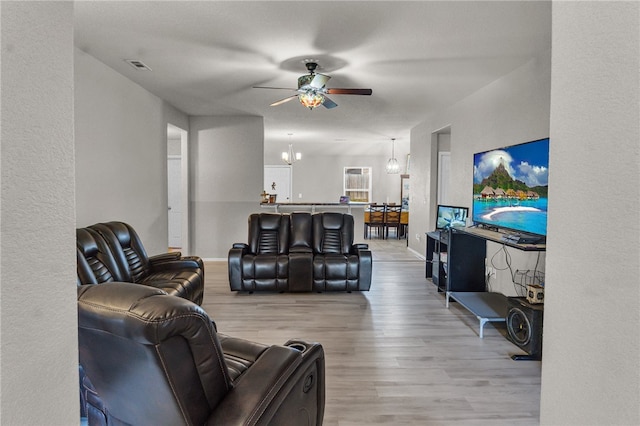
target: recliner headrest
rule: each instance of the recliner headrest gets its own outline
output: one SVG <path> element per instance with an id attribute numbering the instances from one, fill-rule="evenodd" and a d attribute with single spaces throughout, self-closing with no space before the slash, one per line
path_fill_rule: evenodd
<path id="1" fill-rule="evenodd" d="M 105 224 L 111 231 L 115 236 L 123 247 L 127 247 L 131 245 L 132 236 L 129 227 L 126 223 L 122 222 L 109 222 Z"/>
<path id="2" fill-rule="evenodd" d="M 99 250 L 94 234 L 89 230 L 85 228 L 77 228 L 76 233 L 77 247 L 84 256 L 94 256 Z"/>
<path id="3" fill-rule="evenodd" d="M 324 229 L 341 229 L 343 225 L 344 217 L 344 213 L 327 212 L 323 212 L 322 215 L 322 221 Z"/>
<path id="4" fill-rule="evenodd" d="M 109 333 L 131 339 L 141 343 L 154 345 L 160 343 L 168 337 L 175 335 L 182 335 L 186 338 L 206 338 L 207 342 L 210 336 L 197 336 L 210 327 L 215 331 L 215 325 L 201 307 L 186 299 L 170 295 L 163 290 L 139 284 L 114 282 L 107 285 L 86 285 L 78 287 L 78 309 L 81 320 L 80 327 L 100 329 Z"/>
<path id="5" fill-rule="evenodd" d="M 268 213 L 260 213 L 260 225 L 261 229 L 268 230 L 277 230 L 280 228 L 281 224 L 282 215 L 278 214 Z"/>

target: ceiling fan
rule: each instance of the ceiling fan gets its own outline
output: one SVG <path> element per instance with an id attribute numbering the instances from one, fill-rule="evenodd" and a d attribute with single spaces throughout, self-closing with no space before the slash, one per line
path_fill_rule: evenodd
<path id="1" fill-rule="evenodd" d="M 327 94 L 344 95 L 372 95 L 372 89 L 356 89 L 334 88 L 326 88 L 326 83 L 331 77 L 326 75 L 315 73 L 315 71 L 318 66 L 317 62 L 308 62 L 305 64 L 309 74 L 298 77 L 298 89 L 258 86 L 254 86 L 254 88 L 285 90 L 289 90 L 298 92 L 297 94 L 284 98 L 269 105 L 272 106 L 277 106 L 287 102 L 297 97 L 302 105 L 312 110 L 312 109 L 321 105 L 329 109 L 338 106 L 337 104 L 326 96 Z"/>

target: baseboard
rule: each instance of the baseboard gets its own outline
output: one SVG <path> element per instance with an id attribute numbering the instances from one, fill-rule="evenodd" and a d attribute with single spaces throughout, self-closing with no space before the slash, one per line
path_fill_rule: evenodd
<path id="1" fill-rule="evenodd" d="M 426 260 L 426 256 L 409 247 L 406 248 L 422 260 Z"/>

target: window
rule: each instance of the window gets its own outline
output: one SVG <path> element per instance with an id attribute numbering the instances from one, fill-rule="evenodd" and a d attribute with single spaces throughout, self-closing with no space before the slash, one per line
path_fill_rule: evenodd
<path id="1" fill-rule="evenodd" d="M 344 195 L 349 196 L 351 202 L 358 202 L 369 203 L 371 199 L 371 188 L 372 184 L 371 175 L 371 167 L 345 167 L 344 170 L 343 191 Z"/>

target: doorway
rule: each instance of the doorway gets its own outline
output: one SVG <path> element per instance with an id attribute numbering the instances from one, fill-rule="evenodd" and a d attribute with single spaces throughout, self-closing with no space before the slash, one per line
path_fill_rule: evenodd
<path id="1" fill-rule="evenodd" d="M 450 193 L 450 185 L 451 175 L 450 162 L 451 140 L 451 128 L 449 125 L 448 127 L 441 129 L 436 132 L 436 139 L 438 159 L 437 160 L 437 190 L 435 199 L 437 204 L 442 204 L 447 205 L 451 204 Z"/>
<path id="2" fill-rule="evenodd" d="M 447 205 L 451 204 L 449 193 L 450 183 L 450 152 L 438 152 L 438 184 L 437 199 L 438 204 Z"/>
<path id="3" fill-rule="evenodd" d="M 167 128 L 167 209 L 168 239 L 167 246 L 169 251 L 180 251 L 187 255 L 189 251 L 189 227 L 188 194 L 189 190 L 188 181 L 188 131 L 168 123 Z"/>
<path id="4" fill-rule="evenodd" d="M 291 166 L 266 165 L 264 168 L 264 190 L 267 194 L 276 195 L 276 202 L 292 202 L 292 170 Z"/>

